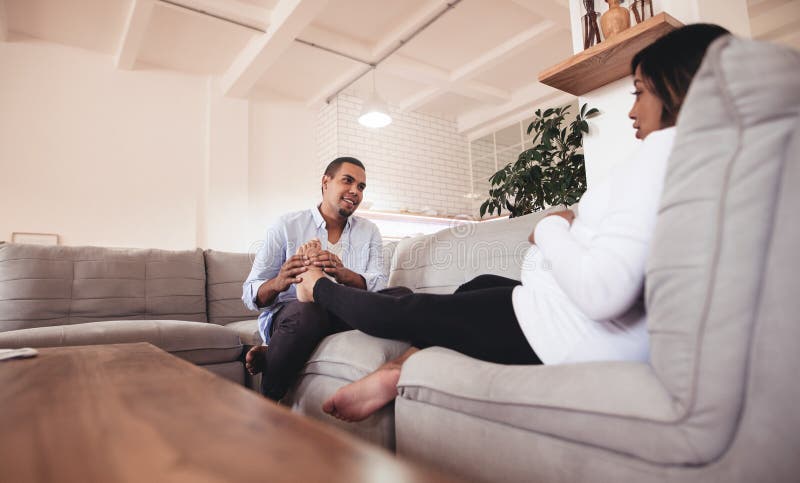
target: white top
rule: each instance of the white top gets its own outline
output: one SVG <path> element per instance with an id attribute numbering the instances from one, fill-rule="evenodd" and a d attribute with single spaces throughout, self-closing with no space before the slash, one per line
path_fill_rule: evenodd
<path id="1" fill-rule="evenodd" d="M 521 273 L 522 284 L 514 289 L 512 298 L 515 314 L 530 345 L 545 364 L 599 360 L 648 360 L 649 348 L 643 299 L 645 267 L 655 226 L 667 162 L 674 139 L 674 127 L 651 133 L 628 160 L 616 166 L 605 181 L 587 190 L 580 203 L 579 211 L 571 227 L 565 219 L 557 216 L 544 217 L 535 227 L 535 243 L 526 254 Z"/>

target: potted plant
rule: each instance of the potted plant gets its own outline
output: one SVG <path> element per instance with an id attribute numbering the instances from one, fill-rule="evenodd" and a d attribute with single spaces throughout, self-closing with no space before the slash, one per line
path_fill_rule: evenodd
<path id="1" fill-rule="evenodd" d="M 561 205 L 568 206 L 578 202 L 586 189 L 586 175 L 582 150 L 584 134 L 589 132 L 587 119 L 599 114 L 598 108 L 588 109 L 585 103 L 568 127 L 564 126 L 569 106 L 536 111 L 534 120 L 527 129 L 529 135 L 533 132 L 533 147 L 521 153 L 516 162 L 508 164 L 490 177 L 489 198 L 480 205 L 480 216 L 497 213 L 507 210 L 512 218 L 545 209 L 550 206 Z"/>

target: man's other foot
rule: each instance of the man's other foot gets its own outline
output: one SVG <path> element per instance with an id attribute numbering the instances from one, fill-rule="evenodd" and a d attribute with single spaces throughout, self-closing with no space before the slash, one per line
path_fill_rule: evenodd
<path id="1" fill-rule="evenodd" d="M 264 345 L 252 347 L 247 353 L 245 359 L 245 367 L 250 375 L 255 375 L 260 373 L 265 369 L 266 363 L 266 353 L 268 346 Z"/>
<path id="2" fill-rule="evenodd" d="M 397 385 L 400 375 L 400 368 L 382 368 L 355 382 L 341 388 L 329 399 L 322 406 L 323 411 L 339 419 L 349 422 L 362 421 L 392 401 L 397 396 Z"/>

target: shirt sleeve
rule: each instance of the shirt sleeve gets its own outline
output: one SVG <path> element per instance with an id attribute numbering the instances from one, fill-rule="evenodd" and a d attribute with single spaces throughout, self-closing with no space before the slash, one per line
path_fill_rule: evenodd
<path id="1" fill-rule="evenodd" d="M 261 242 L 255 256 L 252 268 L 243 286 L 242 300 L 247 307 L 252 310 L 259 310 L 256 299 L 259 287 L 265 282 L 277 276 L 285 260 L 286 233 L 283 222 L 280 221 L 267 230 L 265 237 Z"/>
<path id="2" fill-rule="evenodd" d="M 627 312 L 640 296 L 643 288 L 646 264 L 657 215 L 666 164 L 672 145 L 672 136 L 652 133 L 635 155 L 619 169 L 611 180 L 611 199 L 599 225 L 588 243 L 582 243 L 573 236 L 568 222 L 561 217 L 551 216 L 542 219 L 534 230 L 536 244 L 550 264 L 555 279 L 570 299 L 592 320 L 608 320 L 616 318 Z"/>
<path id="3" fill-rule="evenodd" d="M 384 267 L 382 238 L 377 227 L 372 224 L 368 247 L 368 259 L 366 271 L 359 274 L 364 277 L 368 291 L 378 291 L 386 288 L 387 282 L 387 278 L 384 272 L 383 267 Z"/>

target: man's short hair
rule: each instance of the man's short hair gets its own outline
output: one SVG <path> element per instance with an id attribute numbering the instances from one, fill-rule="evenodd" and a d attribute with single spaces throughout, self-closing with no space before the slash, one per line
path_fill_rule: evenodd
<path id="1" fill-rule="evenodd" d="M 357 166 L 365 170 L 365 167 L 361 161 L 356 158 L 352 157 L 338 157 L 329 163 L 325 170 L 324 174 L 327 176 L 332 177 L 335 175 L 341 165 L 345 163 L 349 163 Z"/>

